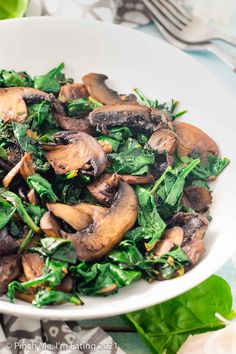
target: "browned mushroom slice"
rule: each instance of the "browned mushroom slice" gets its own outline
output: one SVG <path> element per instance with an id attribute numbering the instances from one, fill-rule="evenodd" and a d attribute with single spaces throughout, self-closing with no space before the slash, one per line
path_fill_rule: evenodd
<path id="1" fill-rule="evenodd" d="M 50 211 L 46 212 L 46 214 L 45 212 L 40 221 L 40 227 L 45 234 L 49 237 L 56 237 L 60 238 L 60 227 L 56 220 Z"/>
<path id="2" fill-rule="evenodd" d="M 73 281 L 73 277 L 72 279 L 71 275 L 67 274 L 63 279 L 61 283 L 57 286 L 56 287 L 57 290 L 62 291 L 67 293 L 71 292 L 71 291 L 73 288 L 74 283 Z"/>
<path id="3" fill-rule="evenodd" d="M 62 102 L 66 102 L 69 100 L 74 100 L 80 98 L 88 97 L 88 92 L 85 86 L 81 83 L 74 83 L 72 84 L 67 84 L 62 86 L 60 90 L 59 97 L 58 97 Z"/>
<path id="4" fill-rule="evenodd" d="M 107 105 L 102 107 L 98 107 L 89 114 L 89 121 L 91 125 L 98 128 L 102 130 L 105 128 L 116 126 L 121 126 L 125 125 L 132 128 L 145 131 L 152 132 L 158 129 L 172 127 L 171 122 L 167 114 L 157 109 L 151 109 L 148 107 L 138 104 L 128 104 L 121 104 Z"/>
<path id="5" fill-rule="evenodd" d="M 107 86 L 105 82 L 108 78 L 107 76 L 102 74 L 91 73 L 86 75 L 82 78 L 82 79 L 88 91 L 90 96 L 91 96 L 100 102 L 107 105 L 121 103 L 122 101 L 118 93 Z"/>
<path id="6" fill-rule="evenodd" d="M 184 193 L 182 199 L 182 204 L 187 207 L 193 209 L 198 212 L 202 211 L 208 208 L 208 207 L 212 202 L 212 198 L 211 191 L 204 187 L 196 186 L 189 186 L 184 189 Z"/>
<path id="7" fill-rule="evenodd" d="M 81 230 L 87 227 L 92 224 L 94 215 L 97 214 L 102 215 L 106 213 L 107 209 L 99 206 L 93 205 L 86 203 L 81 203 L 73 206 L 57 203 L 47 203 L 47 207 L 50 212 L 57 217 L 63 220 L 71 226 L 76 230 Z"/>
<path id="8" fill-rule="evenodd" d="M 35 205 L 39 204 L 39 200 L 37 195 L 34 189 L 30 189 L 30 190 L 27 194 L 28 201 L 32 204 Z"/>
<path id="9" fill-rule="evenodd" d="M 87 188 L 90 193 L 95 199 L 101 203 L 106 205 L 110 205 L 117 191 L 117 187 L 121 179 L 116 173 L 114 174 L 104 173 L 99 177 L 97 178 L 87 186 Z"/>
<path id="10" fill-rule="evenodd" d="M 205 233 L 208 227 L 209 222 L 203 215 L 195 213 L 186 213 L 180 212 L 174 215 L 169 224 L 169 226 L 179 226 L 183 229 L 184 233 L 184 239 L 182 243 L 181 247 L 186 254 L 189 258 L 192 264 L 195 265 L 205 250 L 203 239 Z"/>
<path id="11" fill-rule="evenodd" d="M 14 178 L 18 173 L 22 173 L 21 174 L 24 179 L 26 179 L 31 175 L 35 173 L 35 169 L 33 163 L 32 153 L 26 153 L 21 159 L 9 172 L 4 178 L 2 181 L 4 187 L 7 188 L 10 184 Z"/>
<path id="12" fill-rule="evenodd" d="M 43 274 L 44 263 L 42 259 L 38 253 L 27 253 L 29 254 L 24 254 L 22 257 L 22 265 L 24 273 L 25 276 L 27 280 L 32 280 L 39 277 Z"/>
<path id="13" fill-rule="evenodd" d="M 112 200 L 116 193 L 119 182 L 122 181 L 127 183 L 131 185 L 142 184 L 147 184 L 151 183 L 155 180 L 152 175 L 141 176 L 123 175 L 119 175 L 116 173 L 112 174 L 108 173 L 104 173 L 97 178 L 86 187 L 90 193 L 97 201 L 101 203 L 109 206 L 111 204 Z"/>
<path id="14" fill-rule="evenodd" d="M 6 121 L 16 121 L 21 123 L 24 122 L 27 117 L 28 113 L 27 107 L 25 101 L 26 100 L 34 101 L 37 100 L 47 100 L 51 101 L 53 96 L 42 91 L 33 88 L 27 87 L 12 87 L 8 88 L 0 88 L 0 118 Z"/>
<path id="15" fill-rule="evenodd" d="M 154 251 L 154 255 L 160 257 L 164 255 L 170 251 L 174 246 L 181 246 L 182 243 L 184 238 L 184 232 L 182 228 L 178 226 L 175 226 L 170 229 L 166 230 L 166 231 L 162 239 L 158 242 Z"/>
<path id="16" fill-rule="evenodd" d="M 186 156 L 190 154 L 195 152 L 199 153 L 204 161 L 210 152 L 215 155 L 219 155 L 219 150 L 217 145 L 213 139 L 211 138 L 204 132 L 200 129 L 194 126 L 187 123 L 181 122 L 174 122 L 174 126 L 176 133 L 178 137 L 178 145 L 177 150 L 180 157 Z"/>
<path id="17" fill-rule="evenodd" d="M 45 155 L 46 158 L 52 166 L 57 174 L 64 174 L 70 171 L 75 170 L 83 170 L 86 164 L 91 164 L 93 171 L 90 172 L 96 176 L 102 173 L 106 167 L 106 163 L 107 161 L 106 156 L 102 148 L 95 138 L 83 132 L 78 132 L 72 136 L 72 142 L 66 145 L 55 145 L 45 144 L 43 145 L 44 149 L 49 151 Z"/>
<path id="18" fill-rule="evenodd" d="M 8 284 L 19 276 L 21 269 L 20 260 L 20 256 L 17 254 L 13 255 L 0 257 L 0 296 L 6 292 Z"/>
<path id="19" fill-rule="evenodd" d="M 70 241 L 74 244 L 79 260 L 93 261 L 99 259 L 107 254 L 115 245 L 119 243 L 124 236 L 126 232 L 130 230 L 136 222 L 138 206 L 136 196 L 132 188 L 127 184 L 123 182 L 120 182 L 118 191 L 111 206 L 105 214 L 101 215 L 95 215 L 93 224 L 89 225 L 89 227 L 81 231 L 74 234 L 66 233 L 62 232 L 62 236 Z"/>
<path id="20" fill-rule="evenodd" d="M 177 145 L 177 140 L 178 140 L 177 136 L 171 129 L 167 129 L 163 128 L 156 131 L 152 134 L 148 142 L 148 144 L 151 149 L 160 153 L 166 152 L 171 155 L 175 152 Z"/>
<path id="21" fill-rule="evenodd" d="M 7 227 L 5 227 L 0 230 L 0 257 L 3 256 L 13 254 L 17 251 L 19 247 L 19 243 L 8 233 L 8 231 Z"/>

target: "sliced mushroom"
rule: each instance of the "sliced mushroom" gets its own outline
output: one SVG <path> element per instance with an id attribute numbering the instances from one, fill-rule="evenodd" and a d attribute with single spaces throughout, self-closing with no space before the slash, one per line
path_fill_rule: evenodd
<path id="1" fill-rule="evenodd" d="M 17 254 L 13 255 L 0 257 L 0 296 L 6 292 L 8 284 L 19 276 L 21 270 L 20 261 L 20 256 Z"/>
<path id="2" fill-rule="evenodd" d="M 107 142 L 108 141 L 98 140 L 98 144 L 99 143 L 106 154 L 112 153 L 113 149 L 112 145 Z"/>
<path id="3" fill-rule="evenodd" d="M 71 292 L 71 291 L 73 288 L 74 283 L 73 281 L 73 277 L 72 279 L 71 275 L 67 274 L 63 279 L 61 283 L 61 284 L 56 287 L 57 290 L 62 291 L 67 293 Z"/>
<path id="4" fill-rule="evenodd" d="M 211 138 L 204 132 L 200 129 L 190 124 L 182 122 L 174 122 L 175 131 L 178 137 L 178 145 L 177 150 L 180 157 L 186 156 L 196 152 L 200 154 L 203 160 L 206 160 L 207 155 L 210 153 L 217 155 L 219 154 L 219 150 L 217 145 L 213 139 Z"/>
<path id="5" fill-rule="evenodd" d="M 66 112 L 62 103 L 58 101 L 56 101 L 52 103 L 52 110 L 57 123 L 63 129 L 69 131 L 80 131 L 88 133 L 93 133 L 93 129 L 89 123 L 89 121 L 83 118 L 79 117 L 70 117 L 66 116 Z"/>
<path id="6" fill-rule="evenodd" d="M 4 227 L 4 228 L 0 230 L 0 257 L 16 253 L 19 247 L 19 243 L 8 233 L 8 231 L 7 227 Z"/>
<path id="7" fill-rule="evenodd" d="M 104 131 L 109 127 L 117 126 L 121 126 L 125 125 L 134 129 L 139 130 L 150 132 L 153 132 L 161 128 L 165 128 L 172 127 L 171 121 L 166 113 L 157 109 L 152 109 L 148 107 L 138 104 L 127 104 L 119 104 L 109 105 L 97 108 L 90 113 L 88 118 L 91 125 L 100 129 Z"/>
<path id="8" fill-rule="evenodd" d="M 33 163 L 32 153 L 26 153 L 21 159 L 9 172 L 4 178 L 2 181 L 4 187 L 7 188 L 10 184 L 14 178 L 19 172 L 25 180 L 26 179 L 31 175 L 35 173 L 35 169 Z"/>
<path id="9" fill-rule="evenodd" d="M 27 198 L 30 203 L 34 205 L 35 205 L 39 204 L 39 200 L 37 195 L 34 189 L 30 189 L 30 190 L 27 194 Z"/>
<path id="10" fill-rule="evenodd" d="M 148 144 L 151 149 L 160 153 L 166 152 L 171 155 L 175 152 L 177 145 L 177 141 L 178 139 L 176 134 L 170 129 L 163 128 L 154 132 L 151 136 L 148 142 Z"/>
<path id="11" fill-rule="evenodd" d="M 99 202 L 105 205 L 111 205 L 112 200 L 116 193 L 119 182 L 122 181 L 127 183 L 131 185 L 142 184 L 147 184 L 151 183 L 155 180 L 152 175 L 141 176 L 123 175 L 119 175 L 116 173 L 114 174 L 104 173 L 97 178 L 87 186 L 87 188 L 91 195 Z"/>
<path id="12" fill-rule="evenodd" d="M 186 213 L 180 212 L 174 215 L 169 224 L 169 226 L 179 226 L 183 229 L 184 233 L 184 238 L 183 242 L 181 246 L 184 251 L 191 261 L 192 265 L 196 264 L 203 253 L 205 249 L 203 239 L 205 233 L 208 227 L 209 222 L 203 215 L 195 213 Z"/>
<path id="13" fill-rule="evenodd" d="M 121 103 L 121 99 L 118 93 L 107 86 L 105 82 L 108 78 L 107 76 L 102 74 L 91 73 L 86 75 L 82 78 L 82 79 L 88 91 L 90 96 L 91 96 L 100 102 L 107 105 Z"/>
<path id="14" fill-rule="evenodd" d="M 124 236 L 126 232 L 130 230 L 136 222 L 138 205 L 135 193 L 129 185 L 123 182 L 120 182 L 118 191 L 110 208 L 104 215 L 95 215 L 93 223 L 83 230 L 74 234 L 66 233 L 62 232 L 62 236 L 70 241 L 74 244 L 79 260 L 93 261 L 99 259 L 107 254 L 115 245 L 119 243 Z"/>
<path id="15" fill-rule="evenodd" d="M 81 230 L 87 227 L 92 224 L 94 215 L 97 214 L 102 215 L 106 213 L 107 209 L 99 206 L 93 205 L 86 203 L 82 203 L 72 206 L 64 204 L 58 203 L 47 203 L 47 207 L 50 212 L 57 217 L 63 220 L 76 230 Z"/>
<path id="16" fill-rule="evenodd" d="M 44 263 L 42 259 L 38 253 L 26 253 L 28 254 L 24 254 L 21 259 L 22 261 L 22 265 L 24 274 L 27 280 L 32 280 L 41 276 L 42 276 L 43 273 Z"/>
<path id="17" fill-rule="evenodd" d="M 56 237 L 60 238 L 61 237 L 60 232 L 60 226 L 57 221 L 54 217 L 50 211 L 46 212 L 46 214 L 45 212 L 40 221 L 40 227 L 45 234 L 49 237 Z"/>
<path id="18" fill-rule="evenodd" d="M 0 117 L 5 121 L 16 121 L 20 123 L 23 123 L 27 117 L 28 112 L 25 100 L 32 102 L 42 100 L 47 100 L 51 101 L 54 97 L 52 95 L 36 89 L 28 87 L 11 87 L 9 88 L 0 88 Z"/>
<path id="19" fill-rule="evenodd" d="M 70 100 L 74 100 L 80 98 L 88 97 L 88 92 L 85 86 L 81 83 L 74 83 L 72 84 L 67 84 L 62 86 L 60 90 L 59 97 L 58 97 L 62 102 L 66 102 Z"/>
<path id="20" fill-rule="evenodd" d="M 87 188 L 90 194 L 99 202 L 106 205 L 110 205 L 117 191 L 117 187 L 120 181 L 120 176 L 117 175 L 119 174 L 114 174 L 104 173 L 88 185 Z"/>
<path id="21" fill-rule="evenodd" d="M 193 209 L 198 212 L 206 210 L 212 202 L 212 198 L 211 191 L 204 187 L 196 186 L 189 186 L 184 189 L 184 193 L 182 199 L 182 204 L 187 207 Z"/>
<path id="22" fill-rule="evenodd" d="M 64 174 L 70 171 L 75 170 L 83 170 L 87 164 L 91 164 L 92 170 L 90 173 L 96 176 L 101 174 L 106 167 L 107 159 L 105 154 L 102 148 L 95 138 L 83 132 L 78 132 L 75 134 L 64 134 L 64 139 L 68 138 L 69 144 L 65 145 L 59 144 L 60 145 L 53 144 L 55 145 L 45 144 L 43 145 L 44 149 L 49 151 L 44 155 L 48 161 L 52 166 L 57 174 Z M 60 134 L 61 138 L 62 136 L 61 132 Z"/>
<path id="23" fill-rule="evenodd" d="M 178 226 L 175 226 L 170 229 L 166 230 L 166 231 L 162 239 L 158 242 L 154 251 L 154 255 L 160 257 L 164 255 L 170 251 L 174 246 L 181 246 L 182 243 L 184 238 L 184 232 L 182 228 Z"/>

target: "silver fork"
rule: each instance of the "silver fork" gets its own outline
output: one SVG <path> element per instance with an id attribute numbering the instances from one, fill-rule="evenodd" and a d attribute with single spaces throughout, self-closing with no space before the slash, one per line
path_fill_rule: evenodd
<path id="1" fill-rule="evenodd" d="M 206 50 L 215 54 L 216 55 L 223 61 L 235 72 L 236 72 L 236 58 L 232 55 L 230 54 L 220 47 L 208 41 L 203 43 L 194 44 L 190 44 L 183 42 L 175 37 L 169 32 L 159 23 L 154 15 L 151 15 L 153 21 L 165 39 L 170 43 L 176 47 L 182 50 L 194 52 L 195 51 L 201 51 Z"/>
<path id="2" fill-rule="evenodd" d="M 174 0 L 142 0 L 151 14 L 154 15 L 158 22 L 160 22 L 169 32 L 182 41 L 189 43 L 195 43 L 206 42 L 211 40 L 216 39 L 222 40 L 236 46 L 236 37 L 231 36 L 226 34 L 220 33 L 200 19 L 194 16 L 187 11 L 180 5 Z"/>

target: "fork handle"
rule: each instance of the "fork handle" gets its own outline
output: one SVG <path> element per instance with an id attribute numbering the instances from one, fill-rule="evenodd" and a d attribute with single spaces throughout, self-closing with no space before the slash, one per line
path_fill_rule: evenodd
<path id="1" fill-rule="evenodd" d="M 216 55 L 223 61 L 236 73 L 236 57 L 231 54 L 224 49 L 212 43 L 208 43 L 205 47 L 207 50 L 215 54 Z"/>
<path id="2" fill-rule="evenodd" d="M 220 40 L 224 40 L 223 41 L 235 46 L 236 46 L 236 37 L 234 36 L 233 36 L 226 34 L 221 33 L 217 33 L 214 37 L 214 39 Z"/>

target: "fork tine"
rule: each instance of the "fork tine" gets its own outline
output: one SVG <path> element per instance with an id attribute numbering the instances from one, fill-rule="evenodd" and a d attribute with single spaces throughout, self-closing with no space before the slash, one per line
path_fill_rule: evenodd
<path id="1" fill-rule="evenodd" d="M 166 4 L 166 7 L 168 3 L 170 7 L 171 5 L 173 9 L 174 8 L 177 12 L 188 20 L 191 21 L 192 19 L 192 15 L 186 10 L 185 9 L 185 8 L 177 3 L 176 0 L 165 0 Z"/>
<path id="2" fill-rule="evenodd" d="M 151 0 L 143 0 L 143 2 L 151 14 L 151 15 L 155 17 L 157 21 L 161 23 L 164 27 L 168 28 L 169 32 L 175 33 L 177 32 L 181 32 L 181 27 L 166 18 L 153 3 Z"/>
<path id="3" fill-rule="evenodd" d="M 185 17 L 184 19 L 174 8 L 174 12 L 173 9 L 170 5 L 167 5 L 166 7 L 166 0 L 152 0 L 158 10 L 170 21 L 174 24 L 176 24 L 179 28 L 183 28 L 184 27 L 187 25 L 187 21 Z"/>
<path id="4" fill-rule="evenodd" d="M 165 13 L 166 16 L 169 16 L 170 14 L 181 23 L 181 24 L 186 25 L 188 24 L 190 20 L 177 9 L 173 4 L 168 2 L 168 0 L 156 0 L 156 2 L 158 2 L 162 8 L 163 10 L 165 7 L 166 12 Z"/>

